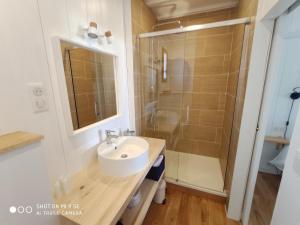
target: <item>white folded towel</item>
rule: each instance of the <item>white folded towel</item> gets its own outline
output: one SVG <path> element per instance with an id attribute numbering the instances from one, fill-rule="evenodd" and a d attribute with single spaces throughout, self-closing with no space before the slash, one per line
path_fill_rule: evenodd
<path id="1" fill-rule="evenodd" d="M 269 162 L 270 164 L 274 166 L 278 169 L 282 171 L 284 170 L 285 161 L 288 153 L 288 150 L 289 146 L 284 146 L 284 147 L 280 152 L 274 159 Z"/>
<path id="2" fill-rule="evenodd" d="M 154 161 L 153 167 L 159 167 L 164 157 L 163 155 L 159 155 L 155 162 Z"/>

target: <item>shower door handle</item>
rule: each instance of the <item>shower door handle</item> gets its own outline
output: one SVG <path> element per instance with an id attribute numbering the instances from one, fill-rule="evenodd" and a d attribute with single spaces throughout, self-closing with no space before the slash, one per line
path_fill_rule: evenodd
<path id="1" fill-rule="evenodd" d="M 99 116 L 98 105 L 97 101 L 95 101 L 94 104 L 94 108 L 96 117 L 98 117 Z"/>
<path id="2" fill-rule="evenodd" d="M 187 106 L 186 113 L 186 122 L 190 121 L 189 120 L 189 116 L 190 106 Z"/>

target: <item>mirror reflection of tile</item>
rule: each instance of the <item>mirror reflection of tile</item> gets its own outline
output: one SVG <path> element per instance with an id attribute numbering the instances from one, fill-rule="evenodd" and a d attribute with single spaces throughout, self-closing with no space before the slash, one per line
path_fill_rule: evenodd
<path id="1" fill-rule="evenodd" d="M 65 41 L 61 41 L 61 46 L 66 82 L 70 107 L 70 112 L 72 117 L 73 129 L 76 130 L 108 118 L 117 114 L 114 66 L 114 56 L 108 54 L 92 51 L 81 47 L 75 46 Z"/>

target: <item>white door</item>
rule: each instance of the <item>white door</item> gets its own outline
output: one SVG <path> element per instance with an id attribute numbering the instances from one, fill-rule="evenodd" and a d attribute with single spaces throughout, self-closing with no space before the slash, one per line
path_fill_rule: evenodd
<path id="1" fill-rule="evenodd" d="M 249 176 L 247 190 L 245 198 L 242 221 L 246 225 L 249 223 L 249 219 L 257 175 L 262 155 L 262 150 L 265 136 L 268 135 L 279 136 L 283 135 L 285 128 L 285 122 L 289 112 L 291 101 L 287 101 L 288 95 L 294 87 L 300 85 L 300 22 L 300 6 L 292 8 L 294 9 L 288 13 L 285 13 L 280 16 L 277 21 L 273 37 L 272 46 L 268 69 L 267 78 L 259 122 L 260 131 L 257 134 L 253 155 L 251 168 Z M 297 100 L 294 105 L 293 112 L 290 119 L 290 124 L 287 137 L 290 138 L 296 118 L 297 114 L 297 108 L 299 108 L 300 100 Z M 296 133 L 300 133 L 300 130 L 294 127 Z"/>
<path id="2" fill-rule="evenodd" d="M 283 175 L 272 219 L 271 225 L 300 225 L 300 195 L 299 197 L 300 189 L 300 112 L 298 112 L 291 141 Z M 298 73 L 298 79 L 300 79 L 300 5 L 286 15 L 281 16 L 284 18 L 283 25 L 279 31 L 283 34 L 285 41 L 285 50 L 288 54 L 286 59 L 283 60 L 289 71 Z"/>
<path id="3" fill-rule="evenodd" d="M 300 113 L 298 113 L 295 126 L 293 135 L 291 141 L 289 151 L 285 165 L 285 169 L 283 175 L 273 215 L 271 225 L 300 225 L 300 198 L 299 194 L 300 190 Z"/>

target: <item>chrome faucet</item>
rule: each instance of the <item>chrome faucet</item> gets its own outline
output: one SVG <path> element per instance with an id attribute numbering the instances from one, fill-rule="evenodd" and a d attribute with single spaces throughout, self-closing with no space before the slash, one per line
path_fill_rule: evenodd
<path id="1" fill-rule="evenodd" d="M 113 138 L 117 138 L 120 136 L 111 134 L 115 132 L 116 131 L 110 130 L 105 130 L 106 134 L 106 143 L 108 144 L 112 144 L 112 140 Z"/>
<path id="2" fill-rule="evenodd" d="M 123 135 L 126 136 L 134 136 L 135 135 L 135 131 L 134 130 L 130 130 L 129 127 L 124 133 Z"/>

